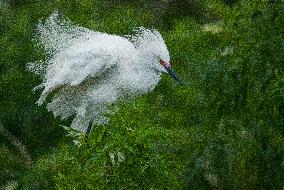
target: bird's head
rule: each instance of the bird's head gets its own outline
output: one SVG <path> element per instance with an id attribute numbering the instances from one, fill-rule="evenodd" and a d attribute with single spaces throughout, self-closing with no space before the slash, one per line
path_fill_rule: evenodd
<path id="1" fill-rule="evenodd" d="M 136 34 L 131 37 L 131 40 L 136 48 L 140 50 L 140 51 L 143 56 L 143 58 L 147 60 L 149 67 L 159 72 L 166 72 L 180 84 L 181 84 L 181 81 L 178 76 L 174 71 L 170 63 L 170 56 L 166 45 L 161 35 L 157 30 L 153 29 L 146 29 L 142 27 L 137 29 L 136 30 Z"/>

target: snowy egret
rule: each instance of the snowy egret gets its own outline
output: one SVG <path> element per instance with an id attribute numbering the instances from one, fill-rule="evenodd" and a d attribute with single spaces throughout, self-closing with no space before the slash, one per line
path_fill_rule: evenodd
<path id="1" fill-rule="evenodd" d="M 115 103 L 119 98 L 134 97 L 149 92 L 156 86 L 160 79 L 162 71 L 170 74 L 176 81 L 180 83 L 178 76 L 173 70 L 170 64 L 170 56 L 161 34 L 157 30 L 141 28 L 136 29 L 134 35 L 126 36 L 118 36 L 94 31 L 71 24 L 68 20 L 61 18 L 56 11 L 44 22 L 40 22 L 37 29 L 37 38 L 38 42 L 45 50 L 47 54 L 47 60 L 30 63 L 28 65 L 28 70 L 40 75 L 44 81 L 34 89 L 44 88 L 39 100 L 37 101 L 38 105 L 42 105 L 50 93 L 54 95 L 50 103 L 47 104 L 48 110 L 53 112 L 55 116 L 61 116 L 63 119 L 73 115 L 75 116 L 70 126 L 82 132 L 87 130 L 88 126 L 95 124 L 104 124 L 108 122 L 108 118 L 104 115 L 109 112 L 108 105 Z"/>

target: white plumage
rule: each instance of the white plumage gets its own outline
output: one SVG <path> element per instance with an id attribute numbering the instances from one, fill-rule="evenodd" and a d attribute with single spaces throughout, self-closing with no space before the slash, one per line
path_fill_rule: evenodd
<path id="1" fill-rule="evenodd" d="M 90 123 L 97 124 L 102 124 L 107 123 L 108 119 L 105 115 L 108 111 L 107 106 L 116 102 L 118 98 L 133 97 L 150 91 L 156 86 L 160 79 L 161 72 L 166 71 L 166 67 L 160 64 L 161 60 L 168 64 L 170 60 L 169 53 L 162 37 L 158 31 L 141 28 L 136 30 L 135 35 L 124 37 L 97 32 L 80 27 L 72 25 L 69 21 L 59 18 L 59 14 L 55 12 L 46 21 L 39 24 L 37 30 L 37 36 L 38 44 L 44 48 L 47 54 L 47 60 L 28 64 L 28 69 L 33 72 L 43 77 L 43 83 L 35 88 L 45 88 L 37 102 L 41 106 L 52 91 L 54 95 L 50 103 L 47 104 L 48 110 L 53 112 L 55 116 L 60 116 L 64 118 L 75 115 L 71 127 L 81 131 L 85 131 Z"/>

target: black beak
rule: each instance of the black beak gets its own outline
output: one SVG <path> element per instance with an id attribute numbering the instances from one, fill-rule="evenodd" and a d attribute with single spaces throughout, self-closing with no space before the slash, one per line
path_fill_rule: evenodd
<path id="1" fill-rule="evenodd" d="M 172 68 L 170 64 L 171 63 L 166 62 L 162 60 L 160 60 L 160 63 L 166 70 L 171 77 L 176 80 L 176 81 L 179 85 L 183 85 L 183 84 L 179 77 L 176 73 Z"/>
<path id="2" fill-rule="evenodd" d="M 166 68 L 165 68 L 168 73 L 172 78 L 176 80 L 176 82 L 180 85 L 182 85 L 182 81 L 181 80 L 177 74 L 172 68 L 171 66 Z"/>

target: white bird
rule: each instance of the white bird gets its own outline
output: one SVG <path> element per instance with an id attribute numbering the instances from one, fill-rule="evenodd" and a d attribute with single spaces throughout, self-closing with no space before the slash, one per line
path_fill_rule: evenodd
<path id="1" fill-rule="evenodd" d="M 157 30 L 141 28 L 137 29 L 135 35 L 123 37 L 89 30 L 85 28 L 72 25 L 69 21 L 60 18 L 58 12 L 54 12 L 46 21 L 39 24 L 37 30 L 37 38 L 38 42 L 45 50 L 48 56 L 47 61 L 34 62 L 28 64 L 28 70 L 40 75 L 43 77 L 43 82 L 34 89 L 45 88 L 37 102 L 39 106 L 45 102 L 47 97 L 50 93 L 54 94 L 51 102 L 47 104 L 48 110 L 53 112 L 55 116 L 60 116 L 64 119 L 73 115 L 75 116 L 70 127 L 82 132 L 89 130 L 88 126 L 107 123 L 108 119 L 105 115 L 109 111 L 108 106 L 116 102 L 121 98 L 132 97 L 146 93 L 152 90 L 158 83 L 161 77 L 161 72 L 167 72 L 179 82 L 178 76 L 171 70 L 169 53 L 161 35 Z"/>

